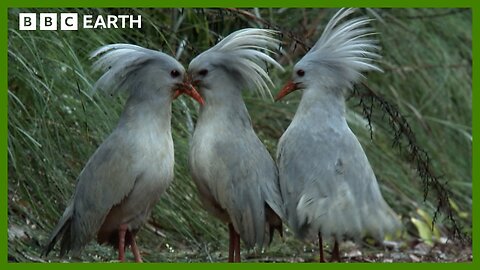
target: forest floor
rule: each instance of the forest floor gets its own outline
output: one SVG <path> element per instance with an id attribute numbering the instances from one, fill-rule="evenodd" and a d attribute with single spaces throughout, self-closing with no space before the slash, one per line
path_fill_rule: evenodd
<path id="1" fill-rule="evenodd" d="M 360 245 L 349 241 L 340 244 L 341 263 L 355 263 L 359 262 L 372 263 L 379 262 L 384 263 L 407 262 L 472 262 L 473 257 L 471 243 L 465 244 L 443 238 L 434 243 L 427 244 L 419 240 L 413 240 L 397 242 L 393 241 L 385 241 L 382 246 L 369 244 L 365 242 Z M 165 238 L 161 237 L 153 238 L 150 230 L 142 230 L 139 235 L 138 243 L 145 262 L 226 262 L 228 254 L 228 244 L 222 240 L 218 243 L 193 243 L 170 242 Z M 42 233 L 37 234 L 30 230 L 24 230 L 20 227 L 14 225 L 9 227 L 9 254 L 8 258 L 10 262 L 69 262 L 73 261 L 108 262 L 116 262 L 116 251 L 111 247 L 96 244 L 92 241 L 83 252 L 81 258 L 59 258 L 57 249 L 46 258 L 41 256 L 41 250 L 47 237 Z M 287 234 L 284 240 L 276 236 L 270 247 L 262 252 L 255 250 L 248 251 L 242 248 L 242 262 L 288 263 L 319 262 L 318 243 L 302 243 Z M 326 260 L 329 262 L 331 246 L 325 243 L 324 247 Z M 133 261 L 132 254 L 127 251 L 127 260 Z"/>

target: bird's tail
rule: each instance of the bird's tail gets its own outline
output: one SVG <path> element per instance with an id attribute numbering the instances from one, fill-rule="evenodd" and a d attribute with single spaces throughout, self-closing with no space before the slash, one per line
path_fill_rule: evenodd
<path id="1" fill-rule="evenodd" d="M 63 236 L 61 243 L 61 250 L 60 255 L 62 256 L 70 250 L 70 243 L 69 238 L 71 223 L 73 212 L 73 206 L 68 206 L 51 235 L 49 239 L 42 252 L 42 256 L 47 256 L 53 249 L 56 243 L 58 242 L 59 238 Z"/>
<path id="2" fill-rule="evenodd" d="M 322 73 L 325 77 L 324 82 L 327 87 L 344 88 L 350 88 L 363 77 L 362 72 L 371 71 L 383 71 L 372 62 L 380 58 L 379 51 L 378 41 L 374 37 L 375 34 L 369 24 L 373 20 L 366 17 L 359 17 L 351 19 L 341 23 L 346 17 L 355 12 L 355 9 L 350 8 L 348 9 L 342 9 L 334 15 L 325 28 L 320 38 L 302 60 L 316 63 L 318 67 L 322 69 Z"/>

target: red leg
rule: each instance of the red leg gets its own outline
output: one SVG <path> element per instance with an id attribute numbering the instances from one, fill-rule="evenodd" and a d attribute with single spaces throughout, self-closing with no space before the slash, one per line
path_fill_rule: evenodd
<path id="1" fill-rule="evenodd" d="M 234 232 L 236 240 L 235 243 L 235 262 L 241 262 L 240 251 L 240 235 L 238 233 Z"/>
<path id="2" fill-rule="evenodd" d="M 119 236 L 118 243 L 118 260 L 122 262 L 126 261 L 125 260 L 125 238 L 128 227 L 128 225 L 124 224 L 123 224 L 119 226 L 119 233 L 118 238 Z"/>
<path id="3" fill-rule="evenodd" d="M 235 237 L 235 231 L 232 223 L 230 223 L 228 224 L 229 232 L 229 253 L 228 262 L 234 262 L 234 253 L 235 243 L 234 245 Z"/>
<path id="4" fill-rule="evenodd" d="M 139 249 L 135 240 L 135 236 L 133 234 L 131 237 L 131 250 L 134 256 L 136 262 L 140 263 L 143 262 L 141 257 Z"/>
<path id="5" fill-rule="evenodd" d="M 336 239 L 334 245 L 332 252 L 332 256 L 331 261 L 335 261 L 340 262 L 339 247 L 339 245 Z"/>
<path id="6" fill-rule="evenodd" d="M 324 256 L 323 243 L 321 233 L 318 233 L 319 245 L 319 253 L 320 257 L 319 261 L 320 263 L 324 263 L 326 262 Z"/>

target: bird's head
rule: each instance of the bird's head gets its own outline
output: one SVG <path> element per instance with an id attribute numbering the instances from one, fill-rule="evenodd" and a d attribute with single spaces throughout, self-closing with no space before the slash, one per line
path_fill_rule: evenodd
<path id="1" fill-rule="evenodd" d="M 143 99 L 162 98 L 171 100 L 177 97 L 181 94 L 185 94 L 189 95 L 203 105 L 203 100 L 199 94 L 187 79 L 186 72 L 183 66 L 176 60 L 172 57 L 161 52 L 147 49 L 139 46 L 128 44 L 110 44 L 102 47 L 92 53 L 91 58 L 99 56 L 94 65 L 94 69 L 102 70 L 104 73 L 95 84 L 94 89 L 100 88 L 113 94 L 123 90 L 128 91 L 130 95 Z"/>
<path id="2" fill-rule="evenodd" d="M 318 78 L 314 69 L 311 64 L 298 62 L 294 67 L 293 72 L 290 79 L 284 86 L 277 95 L 275 99 L 277 101 L 281 99 L 285 96 L 294 91 L 304 89 L 313 84 Z"/>
<path id="3" fill-rule="evenodd" d="M 372 28 L 368 26 L 371 20 L 364 17 L 359 17 L 340 23 L 344 19 L 355 11 L 355 9 L 342 9 L 334 15 L 325 28 L 320 38 L 304 57 L 294 66 L 293 73 L 291 78 L 277 95 L 276 100 L 279 100 L 295 90 L 311 88 L 318 88 L 329 89 L 342 92 L 346 89 L 350 88 L 363 77 L 362 72 L 371 71 L 382 71 L 372 62 L 380 57 L 376 52 L 380 49 L 376 44 L 378 41 L 372 38 L 373 33 Z"/>
<path id="4" fill-rule="evenodd" d="M 278 68 L 283 69 L 274 59 L 269 56 L 266 52 L 272 52 L 272 50 L 279 47 L 279 40 L 273 37 L 276 32 L 271 30 L 261 29 L 249 28 L 236 31 L 225 38 L 213 47 L 199 55 L 190 62 L 188 72 L 194 86 L 198 88 L 202 96 L 217 95 L 221 93 L 218 91 L 228 91 L 225 89 L 255 89 L 263 96 L 270 95 L 269 84 L 273 85 L 272 81 L 265 70 L 268 63 L 272 64 Z"/>
<path id="5" fill-rule="evenodd" d="M 233 80 L 241 80 L 241 77 L 234 78 L 230 78 L 230 74 L 234 74 L 236 69 L 224 63 L 226 59 L 221 58 L 226 56 L 223 54 L 210 53 L 206 54 L 205 53 L 198 56 L 191 61 L 189 65 L 188 71 L 188 75 L 192 84 L 201 92 L 209 91 L 220 87 L 225 84 L 231 84 Z"/>

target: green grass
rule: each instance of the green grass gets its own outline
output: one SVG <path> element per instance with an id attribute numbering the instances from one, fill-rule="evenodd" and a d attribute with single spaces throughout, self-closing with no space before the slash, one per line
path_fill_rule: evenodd
<path id="1" fill-rule="evenodd" d="M 91 93 L 92 84 L 100 76 L 91 72 L 89 53 L 100 46 L 110 43 L 127 42 L 175 55 L 182 40 L 188 41 L 179 58 L 186 65 L 196 55 L 216 43 L 218 38 L 242 27 L 277 27 L 284 32 L 284 54 L 276 57 L 289 70 L 305 51 L 289 37 L 293 35 L 310 46 L 315 42 L 334 10 L 312 9 L 259 9 L 260 20 L 226 10 L 158 9 L 68 9 L 81 14 L 140 14 L 144 17 L 142 30 L 102 29 L 73 32 L 49 31 L 18 31 L 18 12 L 27 10 L 9 9 L 8 72 L 8 154 L 9 232 L 25 232 L 28 236 L 9 237 L 9 259 L 16 261 L 38 260 L 40 249 L 61 214 L 74 189 L 76 178 L 90 156 L 116 124 L 126 97 L 110 97 Z M 471 233 L 472 178 L 471 171 L 472 134 L 471 69 L 472 53 L 471 12 L 466 10 L 406 9 L 375 9 L 359 11 L 378 19 L 373 22 L 383 49 L 380 63 L 385 73 L 368 74 L 368 85 L 397 107 L 407 119 L 417 139 L 417 144 L 427 151 L 431 159 L 433 171 L 450 187 L 452 201 L 458 206 L 457 219 L 467 234 Z M 204 261 L 225 259 L 227 244 L 226 228 L 202 209 L 188 171 L 187 158 L 190 136 L 196 119 L 197 105 L 189 99 L 182 97 L 174 102 L 172 119 L 176 161 L 175 180 L 154 210 L 150 224 L 140 232 L 140 245 L 147 261 Z M 374 130 L 372 139 L 356 97 L 349 100 L 348 121 L 364 147 L 378 179 L 385 198 L 402 217 L 408 230 L 403 239 L 417 236 L 416 228 L 409 225 L 411 217 L 419 218 L 416 209 L 422 209 L 433 216 L 437 201 L 432 194 L 424 203 L 422 182 L 406 157 L 405 152 L 392 147 L 392 132 L 382 111 L 376 110 L 372 122 Z M 293 117 L 300 97 L 298 92 L 279 104 L 250 93 L 245 96 L 255 129 L 273 155 L 277 141 Z M 302 253 L 304 246 L 288 233 L 285 240 L 276 239 L 270 249 L 271 254 L 282 256 Z M 92 243 L 84 253 L 84 260 L 108 260 L 113 254 L 112 249 Z M 290 73 L 270 70 L 276 86 L 275 93 L 288 78 Z M 444 235 L 446 224 L 441 216 L 436 225 Z M 155 234 L 154 227 L 161 231 L 162 236 Z M 254 15 L 253 9 L 243 10 Z M 63 9 L 52 12 L 68 11 Z"/>

